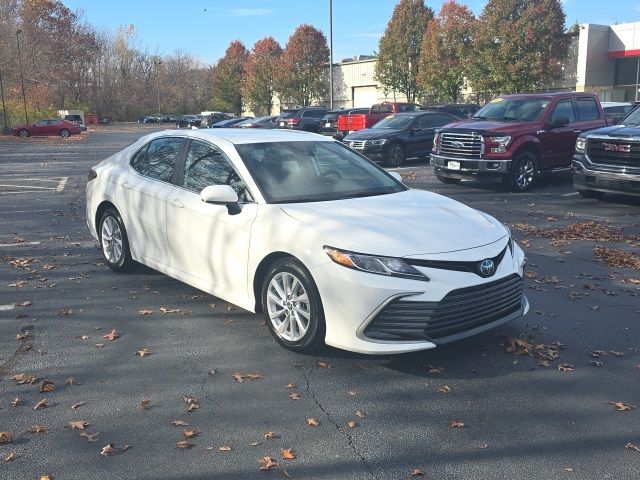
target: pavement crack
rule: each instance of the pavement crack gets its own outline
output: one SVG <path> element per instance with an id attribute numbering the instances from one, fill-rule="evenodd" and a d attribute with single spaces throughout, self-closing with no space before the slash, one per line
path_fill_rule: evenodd
<path id="1" fill-rule="evenodd" d="M 348 445 L 367 471 L 371 477 L 374 477 L 374 471 L 367 461 L 363 454 L 359 451 L 354 442 L 352 435 L 336 421 L 333 418 L 331 414 L 324 406 L 317 397 L 315 393 L 311 388 L 310 381 L 311 377 L 315 371 L 313 366 L 310 374 L 307 374 L 306 369 L 302 369 L 302 374 L 306 383 L 306 390 L 317 406 L 324 414 L 329 422 L 335 427 L 338 432 L 346 438 Z M 318 359 L 314 357 L 314 365 L 318 364 Z"/>

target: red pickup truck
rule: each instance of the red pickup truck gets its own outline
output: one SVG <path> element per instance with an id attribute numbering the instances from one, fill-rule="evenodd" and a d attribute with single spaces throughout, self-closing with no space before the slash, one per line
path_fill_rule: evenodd
<path id="1" fill-rule="evenodd" d="M 539 173 L 570 169 L 576 138 L 583 132 L 606 126 L 607 122 L 597 96 L 591 93 L 571 92 L 504 95 L 491 100 L 469 120 L 448 124 L 437 131 L 431 156 L 437 178 L 444 183 L 457 183 L 464 179 L 475 178 L 499 178 L 509 185 L 513 191 L 528 191 Z"/>
<path id="2" fill-rule="evenodd" d="M 370 127 L 374 125 L 379 121 L 388 116 L 396 113 L 420 110 L 424 109 L 422 106 L 410 103 L 394 102 L 385 102 L 373 105 L 367 113 L 359 114 L 339 115 L 337 127 L 339 133 L 339 137 L 342 138 L 350 133 Z"/>

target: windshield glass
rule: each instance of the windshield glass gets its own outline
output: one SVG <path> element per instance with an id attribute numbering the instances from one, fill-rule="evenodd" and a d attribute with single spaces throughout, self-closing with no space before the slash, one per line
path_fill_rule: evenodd
<path id="1" fill-rule="evenodd" d="M 313 141 L 298 141 L 296 142 L 276 142 L 245 144 L 239 144 L 235 146 L 237 150 L 268 203 L 292 203 L 325 201 L 403 192 L 406 188 L 383 170 L 337 142 Z"/>
<path id="2" fill-rule="evenodd" d="M 636 109 L 632 111 L 629 115 L 622 119 L 619 123 L 619 125 L 630 126 L 635 127 L 640 126 L 640 109 L 636 108 Z"/>
<path id="3" fill-rule="evenodd" d="M 534 121 L 539 119 L 548 104 L 552 100 L 548 98 L 506 98 L 498 97 L 489 102 L 472 117 L 476 119 L 484 119 L 506 121 Z"/>
<path id="4" fill-rule="evenodd" d="M 392 115 L 387 117 L 386 117 L 371 127 L 371 128 L 376 129 L 402 129 L 408 127 L 411 122 L 416 118 L 412 115 Z"/>

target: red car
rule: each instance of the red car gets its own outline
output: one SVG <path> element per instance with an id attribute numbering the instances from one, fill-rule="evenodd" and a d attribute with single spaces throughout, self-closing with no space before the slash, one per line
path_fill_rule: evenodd
<path id="1" fill-rule="evenodd" d="M 12 131 L 14 135 L 22 137 L 37 136 L 60 136 L 67 139 L 70 135 L 82 133 L 80 129 L 75 123 L 66 120 L 58 119 L 45 119 L 33 124 L 26 124 L 13 127 Z"/>

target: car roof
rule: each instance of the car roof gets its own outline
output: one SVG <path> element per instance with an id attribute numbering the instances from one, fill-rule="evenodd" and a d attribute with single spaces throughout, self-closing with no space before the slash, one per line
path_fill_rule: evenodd
<path id="1" fill-rule="evenodd" d="M 225 140 L 231 143 L 236 144 L 262 143 L 275 142 L 306 141 L 323 141 L 336 142 L 332 138 L 303 131 L 272 129 L 199 129 L 190 131 L 180 130 L 166 130 L 152 134 L 149 138 L 155 138 L 163 136 L 185 136 L 190 138 L 213 141 L 219 140 Z"/>

